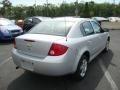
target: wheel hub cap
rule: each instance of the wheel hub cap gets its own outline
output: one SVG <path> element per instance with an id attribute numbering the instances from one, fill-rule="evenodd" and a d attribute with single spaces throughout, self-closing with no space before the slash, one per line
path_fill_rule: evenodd
<path id="1" fill-rule="evenodd" d="M 85 76 L 87 69 L 87 60 L 85 58 L 82 62 L 82 64 L 80 68 L 81 71 L 80 76 L 83 77 Z"/>

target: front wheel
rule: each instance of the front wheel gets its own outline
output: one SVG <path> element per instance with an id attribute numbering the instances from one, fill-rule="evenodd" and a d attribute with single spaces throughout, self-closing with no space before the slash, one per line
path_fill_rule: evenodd
<path id="1" fill-rule="evenodd" d="M 86 74 L 88 67 L 88 57 L 87 59 L 86 55 L 83 55 L 80 60 L 78 65 L 77 70 L 75 74 L 75 77 L 79 79 L 83 79 L 86 75 Z"/>
<path id="2" fill-rule="evenodd" d="M 106 45 L 104 51 L 107 52 L 108 52 L 109 48 L 109 44 L 110 42 L 111 41 L 107 40 Z"/>

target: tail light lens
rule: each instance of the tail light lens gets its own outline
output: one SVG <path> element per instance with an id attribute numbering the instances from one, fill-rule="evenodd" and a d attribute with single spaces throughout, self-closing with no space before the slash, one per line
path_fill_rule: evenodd
<path id="1" fill-rule="evenodd" d="M 67 51 L 68 47 L 60 44 L 57 44 L 53 43 L 49 51 L 48 55 L 51 56 L 58 56 L 62 55 Z"/>
<path id="2" fill-rule="evenodd" d="M 16 43 L 15 38 L 13 42 L 13 47 L 16 48 Z"/>

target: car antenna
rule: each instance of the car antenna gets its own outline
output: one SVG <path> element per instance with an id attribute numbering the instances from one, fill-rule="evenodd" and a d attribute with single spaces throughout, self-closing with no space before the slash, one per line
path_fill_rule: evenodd
<path id="1" fill-rule="evenodd" d="M 66 18 L 64 16 L 65 22 L 65 36 L 67 34 L 66 27 Z M 67 35 L 66 37 L 66 42 L 67 40 Z"/>
<path id="2" fill-rule="evenodd" d="M 67 36 L 66 25 L 66 17 L 64 13 L 65 26 L 65 30 L 66 40 L 67 42 Z M 65 3 L 66 5 L 66 0 L 63 0 L 63 4 L 62 2 L 63 5 Z"/>

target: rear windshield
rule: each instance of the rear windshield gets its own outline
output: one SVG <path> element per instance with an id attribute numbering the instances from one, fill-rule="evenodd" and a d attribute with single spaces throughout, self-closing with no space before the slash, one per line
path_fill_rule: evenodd
<path id="1" fill-rule="evenodd" d="M 61 21 L 44 21 L 34 27 L 29 31 L 29 33 L 34 34 L 45 34 L 52 35 L 63 36 L 67 36 L 68 33 L 74 23 L 75 22 Z"/>

